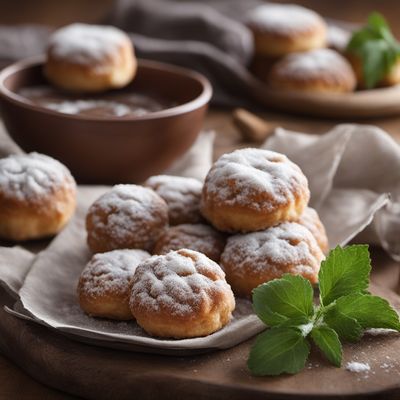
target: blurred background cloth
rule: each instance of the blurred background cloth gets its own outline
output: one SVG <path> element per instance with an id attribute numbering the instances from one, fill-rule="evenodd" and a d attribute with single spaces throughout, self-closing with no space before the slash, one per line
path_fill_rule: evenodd
<path id="1" fill-rule="evenodd" d="M 130 32 L 139 57 L 174 63 L 178 65 L 193 69 L 206 75 L 210 80 L 214 89 L 213 103 L 228 105 L 245 104 L 247 98 L 251 95 L 249 82 L 253 79 L 246 67 L 252 58 L 253 50 L 253 41 L 251 33 L 243 24 L 230 17 L 233 6 L 242 10 L 236 14 L 243 17 L 248 9 L 260 3 L 260 0 L 241 1 L 221 0 L 214 2 L 195 2 L 189 1 L 183 2 L 156 0 L 121 0 L 117 4 L 107 22 L 124 30 Z"/>
<path id="2" fill-rule="evenodd" d="M 245 105 L 250 95 L 248 82 L 253 79 L 246 68 L 252 56 L 253 48 L 252 36 L 249 30 L 232 16 L 243 17 L 248 9 L 260 3 L 260 0 L 224 0 L 196 2 L 189 1 L 181 2 L 162 0 L 121 0 L 116 3 L 106 17 L 97 22 L 114 25 L 129 33 L 133 41 L 138 57 L 168 62 L 196 70 L 206 75 L 210 80 L 214 88 L 213 103 L 221 105 Z M 0 28 L 0 58 L 3 65 L 17 60 L 44 52 L 48 35 L 52 32 L 50 27 L 36 25 L 2 26 Z"/>
<path id="3" fill-rule="evenodd" d="M 19 59 L 44 53 L 48 36 L 55 27 L 76 21 L 111 24 L 121 28 L 131 34 L 138 57 L 173 63 L 196 70 L 206 75 L 210 80 L 214 88 L 213 104 L 222 105 L 249 105 L 253 95 L 252 85 L 257 84 L 246 68 L 252 56 L 253 50 L 252 35 L 243 23 L 248 10 L 260 4 L 262 0 L 121 0 L 71 0 L 64 2 L 49 0 L 37 0 L 30 2 L 23 0 L 0 0 L 0 65 L 6 65 Z M 398 15 L 393 14 L 393 0 L 354 0 L 338 7 L 338 2 L 315 0 L 276 0 L 285 3 L 295 2 L 319 11 L 323 11 L 324 16 L 344 20 L 348 15 L 357 16 L 359 22 L 364 21 L 370 10 L 377 10 L 386 15 L 396 31 Z"/>

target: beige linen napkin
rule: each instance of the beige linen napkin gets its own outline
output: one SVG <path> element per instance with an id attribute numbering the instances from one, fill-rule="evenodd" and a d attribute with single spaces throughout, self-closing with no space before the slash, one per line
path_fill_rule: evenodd
<path id="1" fill-rule="evenodd" d="M 287 154 L 289 158 L 300 166 L 308 178 L 311 191 L 311 205 L 317 209 L 326 227 L 331 247 L 339 244 L 344 245 L 361 233 L 355 240 L 375 244 L 379 243 L 373 224 L 364 230 L 371 222 L 376 212 L 388 202 L 388 193 L 396 193 L 400 188 L 400 147 L 388 134 L 376 126 L 349 124 L 340 124 L 322 136 L 311 135 L 278 128 L 273 136 L 264 143 L 263 147 Z"/>
<path id="2" fill-rule="evenodd" d="M 133 322 L 127 323 L 100 320 L 87 317 L 78 307 L 75 290 L 80 272 L 90 256 L 85 243 L 84 217 L 87 207 L 106 189 L 106 187 L 79 187 L 79 204 L 77 213 L 66 229 L 54 239 L 48 248 L 37 256 L 29 268 L 30 258 L 29 253 L 20 258 L 21 248 L 0 248 L 0 281 L 16 294 L 28 269 L 27 275 L 19 294 L 20 300 L 12 312 L 22 317 L 27 316 L 35 321 L 58 330 L 80 340 L 113 347 L 144 351 L 189 354 L 193 352 L 219 348 L 227 348 L 247 339 L 264 328 L 252 312 L 250 302 L 239 299 L 233 322 L 220 331 L 207 337 L 175 341 L 150 338 Z M 331 245 L 344 244 L 365 228 L 371 221 L 375 212 L 387 202 L 387 193 L 398 188 L 400 180 L 400 151 L 398 146 L 387 134 L 375 127 L 356 125 L 339 125 L 325 135 L 315 136 L 278 129 L 263 147 L 286 153 L 293 161 L 299 164 L 308 177 L 312 194 L 311 204 L 318 209 L 326 226 Z M 193 174 L 198 178 L 203 178 L 211 163 L 213 133 L 201 134 L 191 151 L 171 168 L 171 172 L 188 175 Z"/>
<path id="3" fill-rule="evenodd" d="M 23 152 L 21 148 L 10 138 L 2 122 L 0 120 L 0 158 L 5 157 L 11 154 L 18 154 Z"/>
<path id="4" fill-rule="evenodd" d="M 5 247 L 0 247 L 0 287 L 2 287 L 14 297 L 18 298 L 18 293 L 24 282 L 25 277 L 28 272 L 35 257 L 33 253 L 18 246 L 9 248 Z"/>

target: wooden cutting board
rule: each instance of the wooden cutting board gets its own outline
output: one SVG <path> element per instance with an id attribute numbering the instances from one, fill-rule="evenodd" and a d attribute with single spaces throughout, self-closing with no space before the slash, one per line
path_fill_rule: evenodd
<path id="1" fill-rule="evenodd" d="M 400 115 L 400 85 L 384 88 L 378 88 L 370 90 L 363 90 L 350 93 L 321 93 L 281 91 L 271 89 L 257 80 L 252 86 L 253 95 L 264 105 L 272 109 L 304 115 L 310 116 L 334 118 L 369 118 L 384 117 Z"/>
<path id="2" fill-rule="evenodd" d="M 350 361 L 367 362 L 372 369 L 366 373 L 357 373 L 332 367 L 314 349 L 306 368 L 300 374 L 292 376 L 287 375 L 274 378 L 256 378 L 251 376 L 245 366 L 252 339 L 231 349 L 193 357 L 158 356 L 114 350 L 82 344 L 35 324 L 14 318 L 0 309 L 0 348 L 7 356 L 38 381 L 69 393 L 92 399 L 107 399 L 111 398 L 128 399 L 136 398 L 147 399 L 163 398 L 220 399 L 281 399 L 290 396 L 297 399 L 307 399 L 311 396 L 334 399 L 373 398 L 398 399 L 400 395 L 400 334 L 388 334 L 377 336 L 368 335 L 359 344 L 345 345 L 343 366 Z M 387 298 L 400 309 L 400 297 L 392 289 L 397 286 L 398 266 L 383 255 L 382 251 L 374 251 L 374 292 Z M 12 305 L 12 299 L 2 292 L 0 298 L 1 304 Z"/>

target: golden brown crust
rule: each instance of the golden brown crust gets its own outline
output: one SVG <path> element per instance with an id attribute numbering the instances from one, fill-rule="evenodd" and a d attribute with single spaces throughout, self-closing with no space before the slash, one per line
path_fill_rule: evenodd
<path id="1" fill-rule="evenodd" d="M 142 261 L 150 257 L 150 254 L 141 250 L 128 250 L 116 250 L 109 252 L 94 255 L 85 267 L 80 276 L 77 289 L 80 306 L 86 313 L 92 316 L 120 320 L 131 320 L 133 317 L 129 307 L 129 301 L 131 288 L 131 284 L 137 265 Z"/>
<path id="2" fill-rule="evenodd" d="M 284 155 L 266 150 L 252 149 L 242 149 L 222 156 L 213 166 L 207 176 L 204 184 L 201 203 L 201 211 L 204 217 L 211 222 L 213 226 L 222 231 L 229 232 L 250 232 L 264 229 L 284 221 L 292 221 L 297 220 L 308 203 L 309 197 L 308 181 L 298 166 L 293 163 Z"/>
<path id="3" fill-rule="evenodd" d="M 87 295 L 82 288 L 84 284 L 80 280 L 79 284 L 82 285 L 78 288 L 79 304 L 83 311 L 90 316 L 118 320 L 130 320 L 134 319 L 129 308 L 129 294 L 125 295 L 122 293 L 105 294 L 100 299 Z"/>
<path id="4" fill-rule="evenodd" d="M 203 254 L 185 249 L 159 256 L 154 256 L 139 265 L 134 276 L 130 301 L 131 310 L 139 325 L 149 334 L 160 337 L 185 338 L 204 336 L 208 335 L 220 329 L 230 321 L 232 312 L 235 307 L 235 300 L 229 285 L 225 282 L 225 274 L 219 266 Z"/>
<path id="5" fill-rule="evenodd" d="M 90 51 L 94 51 L 88 47 L 87 53 L 89 61 L 82 62 L 82 49 L 77 49 L 75 55 L 70 47 L 68 57 L 63 54 L 64 52 L 62 38 L 51 43 L 48 49 L 46 62 L 44 68 L 44 73 L 51 83 L 65 90 L 73 92 L 99 92 L 115 88 L 120 88 L 126 86 L 134 78 L 137 68 L 137 61 L 134 52 L 133 46 L 128 36 L 119 31 L 121 38 L 117 43 L 112 43 L 114 49 L 106 54 L 100 53 L 90 59 Z M 79 23 L 83 28 L 84 33 L 88 26 Z M 81 40 L 78 36 L 76 40 L 86 41 L 83 35 Z M 102 39 L 100 36 L 98 40 L 100 44 Z M 90 26 L 89 30 L 97 27 Z"/>
<path id="6" fill-rule="evenodd" d="M 324 256 L 310 231 L 300 224 L 287 222 L 263 231 L 230 237 L 221 258 L 221 264 L 226 274 L 228 281 L 236 295 L 249 298 L 253 289 L 263 283 L 280 277 L 286 273 L 301 275 L 314 284 L 317 282 L 320 264 Z"/>
<path id="7" fill-rule="evenodd" d="M 207 225 L 201 224 L 183 224 L 168 228 L 157 242 L 153 251 L 154 254 L 166 254 L 173 250 L 179 250 L 183 248 L 194 250 L 204 254 L 212 260 L 218 263 L 226 242 L 225 237 L 226 236 Z"/>
<path id="8" fill-rule="evenodd" d="M 291 53 L 305 51 L 317 48 L 323 48 L 326 44 L 326 39 L 327 29 L 326 24 L 322 18 L 314 12 L 299 6 L 291 5 L 265 4 L 253 10 L 247 21 L 247 25 L 254 35 L 255 54 L 270 57 L 279 57 Z"/>
<path id="9" fill-rule="evenodd" d="M 0 173 L 0 238 L 7 240 L 20 241 L 36 239 L 48 237 L 56 234 L 63 228 L 73 215 L 76 207 L 76 184 L 69 172 L 64 166 L 52 158 L 35 153 L 25 155 L 11 156 L 1 160 Z M 7 170 L 11 164 L 10 174 Z"/>
<path id="10" fill-rule="evenodd" d="M 99 198 L 89 209 L 86 219 L 87 241 L 89 247 L 93 253 L 105 252 L 117 249 L 142 249 L 150 251 L 168 224 L 168 208 L 164 200 L 151 189 L 135 185 L 116 185 L 108 192 Z"/>
<path id="11" fill-rule="evenodd" d="M 345 58 L 335 51 L 331 49 L 318 49 L 307 52 L 291 54 L 283 58 L 273 66 L 268 75 L 267 82 L 271 87 L 277 90 L 329 93 L 345 93 L 353 91 L 356 85 L 356 79 L 353 71 L 350 65 Z"/>
<path id="12" fill-rule="evenodd" d="M 321 24 L 314 27 L 314 29 L 296 36 L 294 35 L 290 35 L 284 36 L 275 34 L 270 32 L 260 31 L 255 28 L 250 26 L 252 30 L 253 34 L 256 54 L 271 57 L 279 57 L 291 53 L 312 50 L 310 49 L 321 48 L 326 44 L 326 27 L 322 24 Z"/>
<path id="13" fill-rule="evenodd" d="M 298 223 L 306 227 L 313 235 L 324 254 L 327 254 L 329 251 L 329 244 L 325 228 L 319 217 L 319 216 L 315 209 L 311 208 L 312 207 L 307 207 L 302 214 L 297 222 Z"/>
<path id="14" fill-rule="evenodd" d="M 193 178 L 164 175 L 156 175 L 158 176 L 153 176 L 146 180 L 144 186 L 148 187 L 154 190 L 159 196 L 165 200 L 168 206 L 169 214 L 169 222 L 171 225 L 190 224 L 195 224 L 202 221 L 202 217 L 199 210 L 202 187 L 202 183 L 198 180 Z"/>
<path id="15" fill-rule="evenodd" d="M 21 241 L 44 238 L 55 235 L 66 225 L 74 213 L 76 206 L 76 191 L 69 186 L 57 190 L 51 197 L 43 198 L 43 203 L 33 205 L 16 200 L 12 201 L 8 199 L 4 199 L 0 192 L 0 238 L 15 241 Z"/>

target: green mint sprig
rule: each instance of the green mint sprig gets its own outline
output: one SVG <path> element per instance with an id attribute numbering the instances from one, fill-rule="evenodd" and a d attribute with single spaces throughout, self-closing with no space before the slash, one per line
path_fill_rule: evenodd
<path id="1" fill-rule="evenodd" d="M 361 58 L 364 83 L 367 89 L 375 87 L 391 70 L 400 55 L 400 45 L 393 35 L 387 22 L 381 14 L 374 12 L 369 15 L 367 25 L 359 30 L 354 32 L 348 44 L 346 49 L 348 53 L 352 53 Z"/>
<path id="2" fill-rule="evenodd" d="M 333 365 L 340 367 L 342 359 L 342 341 L 359 341 L 364 330 L 368 328 L 386 328 L 400 330 L 400 323 L 398 314 L 385 299 L 370 294 L 368 290 L 371 262 L 367 245 L 354 245 L 343 248 L 339 246 L 330 252 L 326 260 L 322 262 L 319 274 L 319 306 L 313 303 L 313 289 L 309 281 L 303 277 L 286 274 L 281 278 L 262 284 L 253 290 L 253 306 L 257 315 L 269 328 L 258 336 L 251 349 L 247 365 L 254 375 L 278 375 L 284 373 L 294 374 L 303 369 L 310 351 L 310 338 Z"/>

